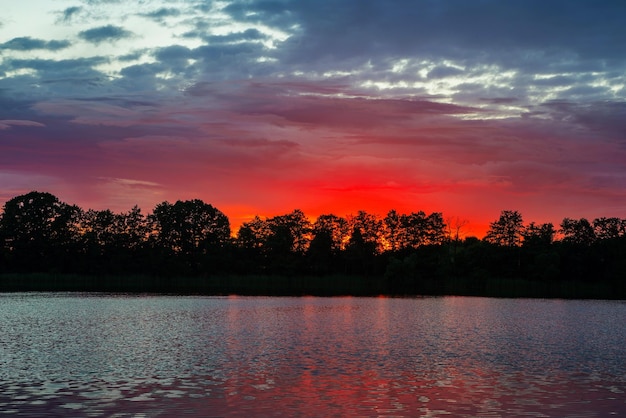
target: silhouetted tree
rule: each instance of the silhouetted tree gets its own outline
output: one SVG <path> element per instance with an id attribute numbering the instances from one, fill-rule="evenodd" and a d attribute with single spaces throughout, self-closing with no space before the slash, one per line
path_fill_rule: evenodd
<path id="1" fill-rule="evenodd" d="M 311 236 L 311 223 L 301 210 L 295 210 L 289 214 L 276 216 L 266 220 L 269 226 L 270 232 L 264 247 L 264 251 L 268 261 L 269 270 L 274 273 L 289 274 L 294 274 L 303 269 L 303 258 L 309 245 Z"/>
<path id="2" fill-rule="evenodd" d="M 331 214 L 325 214 L 319 216 L 312 227 L 314 238 L 319 234 L 324 234 L 330 236 L 331 240 L 331 246 L 333 251 L 343 250 L 347 244 L 350 237 L 351 233 L 348 221 L 344 218 Z"/>
<path id="3" fill-rule="evenodd" d="M 228 218 L 216 208 L 199 200 L 164 202 L 156 206 L 152 214 L 146 217 L 137 206 L 127 212 L 117 214 L 107 210 L 83 210 L 76 206 L 64 203 L 49 193 L 32 192 L 7 200 L 0 214 L 0 273 L 32 272 L 108 274 L 121 275 L 147 273 L 168 276 L 203 276 L 216 273 L 255 274 L 277 274 L 285 276 L 279 281 L 286 291 L 298 290 L 298 275 L 305 274 L 324 275 L 334 273 L 363 276 L 363 280 L 343 282 L 367 292 L 385 289 L 390 293 L 435 294 L 444 293 L 452 286 L 467 294 L 482 294 L 510 279 L 540 280 L 546 289 L 560 288 L 550 282 L 598 282 L 617 295 L 626 295 L 626 220 L 618 218 L 576 219 L 564 218 L 559 231 L 563 238 L 555 241 L 556 231 L 551 223 L 524 225 L 518 211 L 503 211 L 498 220 L 492 223 L 484 240 L 469 236 L 462 241 L 460 230 L 467 223 L 460 220 L 444 222 L 441 212 L 427 215 L 423 211 L 401 214 L 392 209 L 383 219 L 363 211 L 346 219 L 332 214 L 320 215 L 313 225 L 301 210 L 263 220 L 258 216 L 242 225 L 233 244 Z M 208 288 L 222 282 L 221 278 L 197 282 Z M 157 288 L 175 289 L 166 281 L 159 277 Z M 97 290 L 99 285 L 96 281 L 90 289 Z"/>
<path id="4" fill-rule="evenodd" d="M 307 263 L 309 267 L 309 271 L 318 274 L 327 274 L 332 272 L 334 262 L 338 254 L 338 248 L 334 247 L 333 239 L 330 231 L 322 229 L 316 232 L 311 242 L 307 251 Z"/>
<path id="5" fill-rule="evenodd" d="M 211 205 L 197 199 L 188 201 L 177 201 L 174 205 L 166 202 L 157 205 L 152 213 L 148 218 L 150 229 L 153 233 L 153 241 L 156 248 L 165 252 L 161 255 L 153 253 L 159 257 L 153 260 L 153 264 L 157 267 L 160 273 L 169 269 L 175 269 L 171 272 L 196 274 L 202 272 L 206 273 L 213 272 L 218 268 L 215 264 L 220 264 L 223 257 L 223 248 L 230 242 L 230 226 L 228 218 L 220 211 Z M 175 258 L 167 257 L 174 254 Z"/>
<path id="6" fill-rule="evenodd" d="M 521 232 L 523 239 L 523 246 L 526 247 L 532 246 L 536 247 L 538 246 L 547 247 L 553 243 L 556 232 L 552 223 L 547 223 L 536 225 L 533 221 Z"/>
<path id="7" fill-rule="evenodd" d="M 268 222 L 257 215 L 252 219 L 242 224 L 239 229 L 235 240 L 237 253 L 233 268 L 236 272 L 251 273 L 261 273 L 266 271 L 268 262 L 266 257 L 267 253 L 267 242 L 272 232 Z"/>
<path id="8" fill-rule="evenodd" d="M 374 261 L 377 250 L 378 242 L 371 239 L 366 241 L 359 227 L 355 226 L 345 250 L 345 254 L 347 263 L 347 273 L 351 274 L 370 275 L 374 272 Z"/>
<path id="9" fill-rule="evenodd" d="M 445 236 L 445 223 L 440 213 L 434 213 L 427 215 L 422 211 L 403 214 L 397 217 L 397 225 L 394 232 L 394 241 L 393 250 L 412 248 L 414 249 L 424 245 L 437 245 L 443 243 Z M 387 219 L 387 222 L 396 221 L 393 218 Z"/>
<path id="10" fill-rule="evenodd" d="M 286 239 L 290 241 L 288 244 L 289 250 L 295 253 L 303 254 L 308 247 L 311 237 L 312 224 L 301 210 L 295 210 L 289 214 L 273 217 L 268 220 L 269 227 L 271 231 L 271 235 L 280 235 L 282 240 Z"/>
<path id="11" fill-rule="evenodd" d="M 446 225 L 442 213 L 434 212 L 429 215 L 426 219 L 426 245 L 438 245 L 442 244 L 445 240 L 446 236 Z"/>
<path id="12" fill-rule="evenodd" d="M 376 253 L 382 252 L 384 249 L 383 243 L 384 231 L 384 225 L 382 220 L 377 216 L 363 211 L 359 211 L 356 216 L 351 216 L 347 219 L 352 231 L 350 239 L 354 242 L 361 240 L 369 247 L 373 247 Z M 355 238 L 355 231 L 358 230 L 358 238 Z"/>
<path id="13" fill-rule="evenodd" d="M 401 222 L 401 217 L 396 210 L 390 210 L 383 220 L 385 229 L 384 230 L 384 238 L 387 244 L 388 249 L 392 251 L 397 251 L 406 247 L 406 237 L 405 230 Z"/>
<path id="14" fill-rule="evenodd" d="M 230 226 L 228 218 L 220 211 L 211 205 L 197 199 L 186 201 L 178 201 L 173 205 L 167 202 L 159 203 L 149 217 L 151 229 L 155 234 L 156 241 L 160 246 L 178 253 L 186 254 L 201 253 L 208 249 L 225 245 L 230 240 Z"/>
<path id="15" fill-rule="evenodd" d="M 66 264 L 71 263 L 70 253 L 74 251 L 79 231 L 79 222 L 82 210 L 76 206 L 64 203 L 52 194 L 33 191 L 27 194 L 18 196 L 7 201 L 4 206 L 2 218 L 0 218 L 0 234 L 4 240 L 4 247 L 8 250 L 13 261 L 22 267 L 38 270 L 47 270 L 51 268 L 65 268 Z"/>
<path id="16" fill-rule="evenodd" d="M 594 219 L 593 224 L 594 233 L 595 237 L 599 240 L 615 239 L 626 235 L 626 221 L 615 217 L 607 218 L 603 217 L 601 218 Z"/>
<path id="17" fill-rule="evenodd" d="M 511 247 L 520 245 L 521 241 L 522 233 L 524 229 L 522 216 L 518 211 L 504 210 L 497 221 L 491 223 L 484 240 L 493 244 Z"/>
<path id="18" fill-rule="evenodd" d="M 257 215 L 251 220 L 243 223 L 239 229 L 237 235 L 237 239 L 236 241 L 239 247 L 249 249 L 261 249 L 266 243 L 268 238 L 272 232 L 269 224 L 267 221 L 262 219 Z"/>
<path id="19" fill-rule="evenodd" d="M 577 220 L 568 218 L 564 218 L 561 224 L 561 232 L 564 236 L 563 241 L 569 243 L 589 246 L 595 241 L 596 237 L 594 229 L 588 220 L 584 218 Z"/>
<path id="20" fill-rule="evenodd" d="M 449 253 L 450 261 L 453 271 L 456 271 L 456 264 L 457 258 L 458 248 L 461 242 L 462 231 L 465 226 L 470 222 L 465 219 L 462 219 L 458 217 L 454 218 L 450 217 L 446 219 L 446 238 L 450 246 L 449 249 Z"/>
<path id="21" fill-rule="evenodd" d="M 523 237 L 522 250 L 522 261 L 523 275 L 527 278 L 533 280 L 543 280 L 541 281 L 555 280 L 559 277 L 560 267 L 560 258 L 553 244 L 556 231 L 552 223 L 536 224 L 532 221 L 522 232 Z"/>
<path id="22" fill-rule="evenodd" d="M 101 254 L 105 252 L 116 243 L 118 236 L 115 214 L 109 210 L 98 211 L 90 209 L 83 214 L 81 221 L 82 242 L 85 249 L 89 252 L 94 252 Z"/>
<path id="23" fill-rule="evenodd" d="M 146 217 L 141 213 L 141 209 L 135 205 L 132 209 L 127 212 L 118 214 L 115 218 L 116 226 L 116 238 L 119 245 L 123 248 L 134 250 L 140 249 L 145 243 L 150 231 L 148 226 Z"/>

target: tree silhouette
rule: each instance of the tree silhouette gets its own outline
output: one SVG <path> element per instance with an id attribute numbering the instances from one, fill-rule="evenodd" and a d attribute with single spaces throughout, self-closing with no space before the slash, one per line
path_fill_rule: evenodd
<path id="1" fill-rule="evenodd" d="M 259 249 L 265 246 L 268 238 L 272 232 L 269 223 L 265 220 L 261 219 L 258 215 L 251 220 L 242 224 L 237 233 L 237 243 L 240 247 L 248 249 Z"/>
<path id="2" fill-rule="evenodd" d="M 149 233 L 146 219 L 136 205 L 129 212 L 116 214 L 109 210 L 98 211 L 90 209 L 83 213 L 80 222 L 80 229 L 81 233 L 78 241 L 80 245 L 84 270 L 90 272 L 116 272 L 125 271 L 140 272 L 144 270 L 140 264 L 143 262 L 142 258 L 147 255 L 143 252 Z"/>
<path id="3" fill-rule="evenodd" d="M 532 221 L 521 233 L 523 237 L 523 247 L 531 247 L 529 246 L 537 247 L 546 247 L 552 244 L 555 236 L 556 232 L 552 223 L 546 223 L 537 225 Z"/>
<path id="4" fill-rule="evenodd" d="M 406 247 L 406 237 L 405 230 L 401 222 L 401 217 L 396 210 L 390 210 L 383 220 L 385 229 L 384 237 L 386 241 L 389 250 L 396 251 Z"/>
<path id="5" fill-rule="evenodd" d="M 563 241 L 568 243 L 579 244 L 589 246 L 595 241 L 596 237 L 594 229 L 590 222 L 587 219 L 583 218 L 576 220 L 568 218 L 564 218 L 561 224 L 561 232 L 564 236 Z"/>
<path id="6" fill-rule="evenodd" d="M 295 210 L 289 214 L 273 217 L 268 220 L 269 227 L 271 231 L 271 236 L 279 235 L 278 241 L 288 240 L 288 246 L 290 251 L 301 254 L 305 253 L 311 238 L 311 234 L 312 226 L 309 220 L 301 210 Z"/>
<path id="7" fill-rule="evenodd" d="M 118 238 L 118 234 L 115 214 L 109 210 L 96 211 L 90 209 L 84 213 L 81 220 L 82 240 L 84 248 L 87 252 L 94 253 L 100 255 L 110 250 L 116 243 Z"/>
<path id="8" fill-rule="evenodd" d="M 606 217 L 594 219 L 593 224 L 594 234 L 597 239 L 601 240 L 614 239 L 626 236 L 626 221 L 615 217 L 606 218 Z"/>
<path id="9" fill-rule="evenodd" d="M 522 216 L 519 212 L 510 210 L 504 210 L 497 221 L 491 223 L 488 231 L 485 237 L 486 241 L 497 245 L 511 247 L 520 245 L 521 241 L 522 233 L 524 229 Z"/>
<path id="10" fill-rule="evenodd" d="M 116 215 L 116 238 L 121 248 L 125 248 L 131 250 L 138 250 L 143 246 L 150 232 L 147 223 L 146 217 L 141 213 L 141 209 L 135 205 L 132 209 L 127 212 Z"/>
<path id="11" fill-rule="evenodd" d="M 355 226 L 345 250 L 346 256 L 348 273 L 353 274 L 367 275 L 371 274 L 374 266 L 374 258 L 377 252 L 377 242 L 372 240 L 366 240 L 363 235 L 359 227 Z"/>
<path id="12" fill-rule="evenodd" d="M 1 235 L 4 240 L 4 247 L 11 251 L 13 261 L 22 266 L 39 269 L 44 267 L 49 263 L 59 266 L 68 262 L 67 257 L 61 257 L 70 252 L 79 235 L 79 222 L 82 210 L 76 206 L 65 204 L 52 194 L 34 191 L 27 194 L 14 197 L 5 203 L 0 224 Z"/>
<path id="13" fill-rule="evenodd" d="M 382 252 L 384 249 L 383 241 L 384 233 L 384 225 L 382 220 L 377 216 L 363 211 L 359 211 L 356 216 L 349 217 L 348 221 L 352 231 L 350 241 L 351 239 L 352 244 L 359 246 L 361 240 L 369 247 L 373 248 L 376 253 Z M 358 236 L 356 234 L 358 230 Z"/>
<path id="14" fill-rule="evenodd" d="M 339 251 L 344 249 L 350 237 L 350 229 L 348 221 L 344 218 L 331 214 L 324 214 L 319 216 L 312 226 L 313 237 L 315 237 L 319 234 L 329 235 L 331 239 L 331 247 L 333 251 Z"/>
<path id="15" fill-rule="evenodd" d="M 151 241 L 157 251 L 153 253 L 153 266 L 157 268 L 160 274 L 166 271 L 191 274 L 210 273 L 221 269 L 224 256 L 224 247 L 230 242 L 230 226 L 228 218 L 220 211 L 211 205 L 196 199 L 185 201 L 178 201 L 174 204 L 164 202 L 157 205 L 148 219 L 149 228 L 152 232 Z"/>
<path id="16" fill-rule="evenodd" d="M 297 280 L 303 276 L 323 276 L 331 274 L 344 278 L 342 292 L 361 286 L 355 293 L 380 292 L 419 294 L 441 294 L 455 288 L 466 294 L 482 294 L 513 279 L 541 283 L 548 295 L 564 283 L 602 284 L 606 297 L 626 296 L 626 220 L 618 218 L 576 219 L 564 218 L 558 233 L 551 223 L 523 225 L 520 212 L 505 210 L 490 226 L 485 238 L 459 237 L 465 221 L 444 221 L 441 213 L 426 214 L 422 211 L 401 214 L 391 209 L 384 218 L 362 211 L 346 218 L 330 214 L 320 215 L 312 224 L 301 210 L 263 219 L 258 216 L 240 226 L 235 240 L 231 239 L 229 219 L 213 206 L 198 200 L 162 202 L 146 217 L 136 205 L 129 212 L 115 213 L 109 210 L 86 210 L 62 202 L 50 193 L 32 192 L 7 200 L 0 214 L 0 273 L 53 273 L 56 281 L 59 273 L 86 274 L 90 277 L 115 274 L 115 283 L 122 283 L 128 275 L 149 276 L 136 283 L 134 289 L 139 291 L 156 279 L 153 289 L 177 289 L 172 284 L 162 287 L 169 277 L 192 277 L 202 281 L 202 289 L 210 289 L 216 276 L 222 292 L 230 292 L 229 275 L 254 275 L 254 285 L 263 290 L 298 291 L 298 286 L 316 279 Z M 85 279 L 89 290 L 102 290 L 98 280 Z M 335 276 L 329 281 L 320 280 L 332 295 Z M 280 280 L 264 286 L 263 277 L 276 277 Z M 0 288 L 5 288 L 0 276 Z"/>
<path id="17" fill-rule="evenodd" d="M 307 261 L 310 271 L 316 274 L 327 274 L 331 272 L 336 258 L 339 252 L 338 248 L 334 244 L 331 231 L 325 229 L 321 229 L 316 232 L 311 242 L 307 251 Z"/>
<path id="18" fill-rule="evenodd" d="M 203 253 L 209 249 L 225 245 L 230 238 L 230 225 L 228 219 L 222 212 L 211 205 L 197 199 L 186 201 L 177 201 L 174 205 L 164 202 L 156 206 L 152 214 L 148 217 L 152 230 L 155 234 L 155 239 L 159 246 L 177 253 L 188 254 Z"/>

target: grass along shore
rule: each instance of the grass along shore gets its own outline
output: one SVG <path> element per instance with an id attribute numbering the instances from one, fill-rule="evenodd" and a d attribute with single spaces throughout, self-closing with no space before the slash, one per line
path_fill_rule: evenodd
<path id="1" fill-rule="evenodd" d="M 138 275 L 110 275 L 96 276 L 40 273 L 34 274 L 0 274 L 0 292 L 98 292 L 227 295 L 300 296 L 304 295 L 321 296 L 376 296 L 380 295 L 397 296 L 446 295 L 525 298 L 604 299 L 626 299 L 626 288 L 620 283 L 586 282 L 547 282 L 518 279 L 467 279 L 459 278 L 436 281 L 429 280 L 395 286 L 383 277 L 365 277 L 341 275 L 313 276 L 251 275 L 198 277 L 161 277 Z"/>

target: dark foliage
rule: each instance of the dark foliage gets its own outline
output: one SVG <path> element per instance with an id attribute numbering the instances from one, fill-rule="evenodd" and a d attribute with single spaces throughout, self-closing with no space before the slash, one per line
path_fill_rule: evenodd
<path id="1" fill-rule="evenodd" d="M 321 215 L 312 223 L 300 209 L 284 215 L 263 219 L 258 216 L 242 225 L 236 235 L 232 236 L 228 217 L 212 205 L 196 200 L 159 203 L 147 217 L 136 206 L 126 213 L 86 210 L 65 203 L 49 193 L 32 192 L 6 201 L 0 219 L 0 274 L 13 279 L 0 282 L 0 290 L 54 289 L 56 283 L 65 290 L 91 290 L 174 291 L 182 286 L 194 291 L 216 293 L 333 294 L 458 294 L 563 297 L 576 296 L 625 298 L 626 291 L 626 221 L 618 218 L 564 219 L 558 231 L 549 223 L 524 225 L 518 211 L 503 211 L 499 219 L 493 222 L 484 240 L 473 237 L 460 238 L 463 223 L 458 221 L 453 227 L 446 225 L 440 213 L 426 214 L 420 211 L 405 215 L 392 210 L 383 218 L 363 211 L 345 218 L 330 214 Z M 31 278 L 19 285 L 19 276 Z M 41 277 L 57 277 L 45 283 Z M 99 282 L 97 277 L 109 277 Z"/>

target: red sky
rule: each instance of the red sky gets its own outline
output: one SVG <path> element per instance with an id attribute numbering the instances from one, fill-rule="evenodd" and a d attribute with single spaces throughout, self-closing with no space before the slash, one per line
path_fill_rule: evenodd
<path id="1" fill-rule="evenodd" d="M 255 215 L 272 216 L 300 209 L 313 218 L 325 212 L 344 216 L 362 210 L 384 216 L 389 210 L 437 212 L 469 221 L 465 233 L 482 236 L 488 224 L 506 209 L 521 211 L 525 221 L 560 223 L 564 217 L 626 216 L 626 108 L 624 36 L 621 26 L 626 9 L 615 2 L 598 4 L 585 1 L 523 2 L 406 3 L 397 1 L 248 3 L 178 1 L 174 4 L 154 2 L 149 10 L 93 1 L 76 6 L 66 0 L 41 3 L 41 11 L 12 4 L 0 19 L 0 203 L 30 190 L 49 191 L 64 201 L 88 208 L 126 211 L 136 204 L 148 213 L 159 202 L 199 198 L 225 212 L 234 227 Z M 508 15 L 518 17 L 503 25 Z"/>

